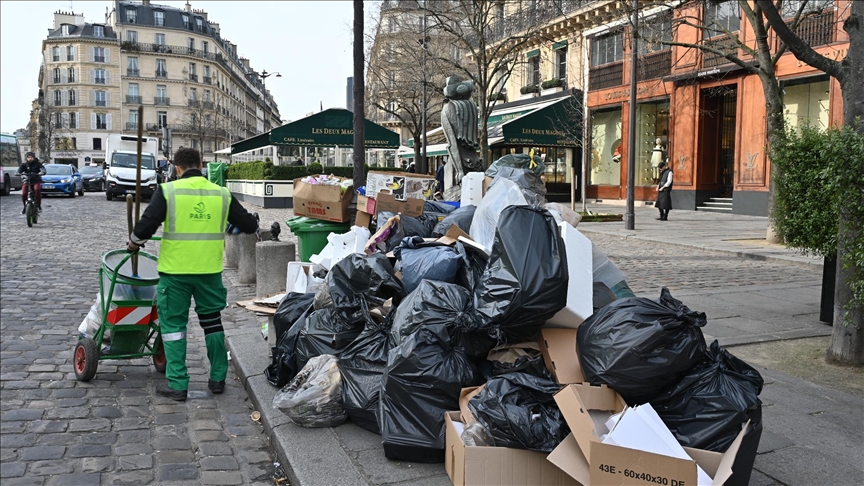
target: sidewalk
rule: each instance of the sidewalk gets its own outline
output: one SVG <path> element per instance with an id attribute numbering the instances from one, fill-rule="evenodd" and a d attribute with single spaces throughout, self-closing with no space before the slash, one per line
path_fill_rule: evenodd
<path id="1" fill-rule="evenodd" d="M 722 345 L 729 346 L 831 334 L 831 328 L 818 322 L 821 261 L 764 241 L 767 218 L 691 211 L 672 211 L 668 222 L 655 221 L 656 210 L 649 207 L 636 207 L 635 231 L 624 230 L 624 223 L 580 223 L 579 230 L 592 238 L 641 242 L 686 252 L 705 252 L 704 261 L 719 257 L 721 261 L 748 259 L 769 261 L 806 274 L 806 283 L 749 282 L 729 292 L 729 285 L 712 291 L 676 292 L 675 296 L 710 316 L 705 339 L 719 339 Z M 226 333 L 235 368 L 258 410 L 278 456 L 293 486 L 328 485 L 450 485 L 442 464 L 411 464 L 386 460 L 378 436 L 349 423 L 331 429 L 306 429 L 294 426 L 282 412 L 272 407 L 272 400 L 278 390 L 267 382 L 262 372 L 269 363 L 269 345 L 262 340 L 259 318 L 242 309 L 232 309 L 225 314 L 237 323 L 236 330 Z M 864 456 L 862 422 L 864 399 L 762 367 L 757 367 L 766 379 L 762 397 L 764 429 L 751 485 L 798 484 L 858 484 L 864 472 L 860 458 Z M 238 285 L 235 272 L 226 271 L 230 302 L 254 297 L 254 286 Z M 624 206 L 589 204 L 591 212 L 624 214 Z M 625 252 L 629 245 L 619 245 Z"/>

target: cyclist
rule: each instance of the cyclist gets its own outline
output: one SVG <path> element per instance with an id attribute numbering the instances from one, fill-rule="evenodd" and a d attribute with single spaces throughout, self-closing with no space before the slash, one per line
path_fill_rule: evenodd
<path id="1" fill-rule="evenodd" d="M 27 182 L 23 183 L 22 188 L 22 200 L 24 207 L 21 214 L 25 214 L 26 209 L 28 189 L 32 187 L 35 195 L 38 211 L 42 212 L 41 203 L 41 176 L 46 174 L 46 170 L 44 166 L 35 156 L 34 152 L 26 152 L 26 162 L 20 166 L 17 173 L 27 175 Z"/>

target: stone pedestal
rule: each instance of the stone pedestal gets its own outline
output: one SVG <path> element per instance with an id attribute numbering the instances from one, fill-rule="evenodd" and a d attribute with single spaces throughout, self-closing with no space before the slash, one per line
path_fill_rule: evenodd
<path id="1" fill-rule="evenodd" d="M 225 234 L 225 259 L 224 268 L 236 269 L 238 267 L 239 255 L 239 245 L 238 240 L 243 234 Z"/>
<path id="2" fill-rule="evenodd" d="M 289 262 L 295 261 L 295 243 L 284 241 L 263 241 L 256 244 L 256 296 L 261 298 L 285 291 L 287 268 Z"/>
<path id="3" fill-rule="evenodd" d="M 238 272 L 238 279 L 241 284 L 254 284 L 256 281 L 256 252 L 257 236 L 254 234 L 240 234 L 238 235 L 233 235 L 236 239 L 238 262 L 237 266 Z"/>

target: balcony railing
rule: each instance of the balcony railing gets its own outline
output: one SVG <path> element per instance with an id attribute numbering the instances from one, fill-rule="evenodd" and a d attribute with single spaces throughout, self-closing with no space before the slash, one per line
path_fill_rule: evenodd
<path id="1" fill-rule="evenodd" d="M 98 100 L 98 99 L 94 101 L 94 106 L 101 107 L 106 107 L 107 105 L 107 104 L 106 100 Z"/>
<path id="2" fill-rule="evenodd" d="M 154 104 L 158 106 L 169 106 L 170 104 L 170 98 L 168 97 L 160 97 L 156 96 L 158 97 L 154 97 Z"/>
<path id="3" fill-rule="evenodd" d="M 189 80 L 197 82 L 198 81 L 198 77 L 197 74 L 189 74 Z"/>
<path id="4" fill-rule="evenodd" d="M 75 59 L 74 55 L 70 56 L 68 54 L 66 58 L 68 62 L 69 61 L 75 61 Z"/>
<path id="5" fill-rule="evenodd" d="M 68 102 L 68 106 L 76 106 L 77 104 L 76 99 L 74 98 L 69 98 Z"/>
<path id="6" fill-rule="evenodd" d="M 128 68 L 127 71 L 127 76 L 136 76 L 136 77 L 140 75 L 140 70 L 138 69 L 134 69 Z"/>
<path id="7" fill-rule="evenodd" d="M 813 47 L 829 44 L 833 42 L 834 35 L 834 15 L 833 11 L 829 10 L 820 14 L 808 16 L 801 19 L 795 31 L 797 36 Z M 787 20 L 787 26 L 791 27 L 792 22 Z"/>
<path id="8" fill-rule="evenodd" d="M 623 62 L 620 61 L 596 67 L 591 67 L 589 71 L 589 90 L 595 90 L 618 86 L 623 84 Z"/>
<path id="9" fill-rule="evenodd" d="M 54 106 L 62 106 L 62 101 L 58 99 L 55 99 L 54 102 Z"/>
<path id="10" fill-rule="evenodd" d="M 534 27 L 547 24 L 554 19 L 594 4 L 601 3 L 608 0 L 552 0 L 549 4 L 538 7 L 532 5 L 512 13 L 506 17 L 493 20 L 487 30 L 487 43 L 493 43 L 505 38 L 515 36 L 520 33 Z M 476 38 L 466 38 L 467 43 L 478 46 Z"/>
<path id="11" fill-rule="evenodd" d="M 155 77 L 158 78 L 167 78 L 167 71 L 161 70 L 157 70 L 155 73 Z"/>
<path id="12" fill-rule="evenodd" d="M 189 99 L 188 102 L 188 106 L 191 107 L 199 107 L 200 105 L 200 104 L 199 100 L 195 99 Z"/>
<path id="13" fill-rule="evenodd" d="M 95 78 L 95 84 L 106 84 L 106 78 L 97 78 L 99 77 Z"/>
<path id="14" fill-rule="evenodd" d="M 145 130 L 149 132 L 160 132 L 162 129 L 164 125 L 160 123 L 149 123 L 145 124 Z"/>
<path id="15" fill-rule="evenodd" d="M 60 60 L 60 56 L 58 55 L 56 56 L 52 56 L 52 61 L 55 62 L 59 62 Z"/>
<path id="16" fill-rule="evenodd" d="M 138 123 L 136 122 L 127 122 L 125 125 L 125 129 L 128 131 L 133 131 L 138 129 Z"/>
<path id="17" fill-rule="evenodd" d="M 738 46 L 736 40 L 727 35 L 723 35 L 702 41 L 704 45 L 713 48 L 722 52 L 737 52 Z M 707 51 L 703 51 L 703 68 L 707 68 L 714 67 L 730 63 L 731 61 L 722 56 Z"/>
<path id="18" fill-rule="evenodd" d="M 126 98 L 126 103 L 131 104 L 141 104 L 142 102 L 142 98 L 141 96 L 131 95 L 127 95 Z"/>
<path id="19" fill-rule="evenodd" d="M 165 53 L 179 55 L 192 56 L 204 59 L 212 60 L 216 60 L 215 53 L 195 49 L 184 46 L 180 46 L 149 43 L 137 43 L 137 50 L 140 52 L 146 52 Z"/>
<path id="20" fill-rule="evenodd" d="M 203 83 L 208 84 L 212 84 L 212 78 L 207 76 L 205 76 L 201 79 L 203 79 Z"/>
<path id="21" fill-rule="evenodd" d="M 103 63 L 105 62 L 105 56 L 94 56 L 94 62 L 98 62 Z"/>
<path id="22" fill-rule="evenodd" d="M 641 81 L 663 77 L 671 73 L 671 65 L 672 53 L 671 49 L 667 49 L 658 52 L 641 56 L 638 58 L 637 67 L 637 81 Z"/>

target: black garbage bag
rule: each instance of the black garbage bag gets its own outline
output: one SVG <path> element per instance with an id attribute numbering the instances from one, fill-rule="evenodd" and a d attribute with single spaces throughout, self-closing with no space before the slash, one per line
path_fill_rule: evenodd
<path id="1" fill-rule="evenodd" d="M 405 295 L 404 286 L 398 278 L 389 260 L 384 254 L 377 253 L 370 255 L 353 254 L 334 265 L 322 285 L 328 287 L 334 307 L 348 317 L 362 309 L 362 296 L 379 298 L 385 300 L 392 298 L 394 306 L 398 304 Z"/>
<path id="2" fill-rule="evenodd" d="M 390 331 L 395 311 L 391 309 L 383 323 L 379 322 L 367 315 L 365 321 L 365 327 L 358 337 L 344 350 L 338 364 L 342 379 L 344 408 L 351 421 L 363 428 L 375 433 L 381 433 L 376 419 L 381 381 L 387 362 L 388 354 L 391 348 Z"/>
<path id="3" fill-rule="evenodd" d="M 490 379 L 479 393 L 469 400 L 468 407 L 475 419 L 485 426 L 493 436 L 496 447 L 506 447 L 524 449 L 540 452 L 551 452 L 570 432 L 561 412 L 553 398 L 554 394 L 561 389 L 562 385 L 526 373 L 516 372 L 501 375 Z"/>
<path id="4" fill-rule="evenodd" d="M 421 238 L 416 236 L 404 239 L 401 245 L 394 250 L 394 254 L 400 263 L 403 284 L 407 293 L 413 292 L 423 280 L 433 280 L 451 283 L 455 282 L 458 272 L 463 263 L 463 256 L 459 255 L 455 248 L 434 242 L 426 242 Z"/>
<path id="5" fill-rule="evenodd" d="M 454 346 L 443 323 L 422 327 L 407 337 L 401 345 L 392 349 L 389 354 L 387 367 L 382 378 L 377 419 L 380 427 L 385 455 L 389 459 L 428 463 L 443 462 L 445 438 L 444 412 L 458 410 L 458 399 L 462 388 L 475 384 L 476 371 L 461 347 Z"/>
<path id="6" fill-rule="evenodd" d="M 422 327 L 441 324 L 445 326 L 454 346 L 462 347 L 467 355 L 473 359 L 486 356 L 495 343 L 478 325 L 473 310 L 472 294 L 466 289 L 454 284 L 424 279 L 415 290 L 405 298 L 395 311 L 391 332 L 394 345 L 402 344 L 408 336 Z"/>
<path id="7" fill-rule="evenodd" d="M 544 163 L 539 155 L 535 155 L 533 162 L 529 154 L 507 154 L 494 161 L 486 171 L 485 175 L 492 178 L 496 176 L 501 168 L 508 167 L 522 169 L 531 169 L 538 178 L 545 173 L 545 167 Z"/>
<path id="8" fill-rule="evenodd" d="M 489 262 L 474 291 L 474 298 L 479 322 L 498 342 L 517 343 L 534 340 L 546 321 L 566 305 L 569 278 L 564 244 L 553 216 L 546 209 L 524 206 L 508 206 L 500 215 Z"/>
<path id="9" fill-rule="evenodd" d="M 313 311 L 306 319 L 299 331 L 295 346 L 295 357 L 297 369 L 301 369 L 311 358 L 326 354 L 340 358 L 342 353 L 359 335 L 362 331 L 364 326 L 364 320 L 357 315 L 346 316 L 337 309 L 332 308 Z"/>
<path id="10" fill-rule="evenodd" d="M 515 183 L 520 188 L 527 203 L 532 206 L 541 206 L 546 203 L 546 198 L 547 190 L 545 184 L 535 172 L 529 169 L 524 169 L 509 167 L 501 167 L 495 176 L 490 186 L 495 184 L 495 180 L 502 178 L 510 180 Z"/>
<path id="11" fill-rule="evenodd" d="M 454 206 L 440 202 L 426 200 L 428 201 L 424 201 L 424 213 L 428 213 L 449 214 L 455 211 L 457 208 Z"/>
<path id="12" fill-rule="evenodd" d="M 440 237 L 445 235 L 454 224 L 467 234 L 469 233 L 474 214 L 476 210 L 476 206 L 472 205 L 467 205 L 459 208 L 452 212 L 436 225 L 432 233 L 432 237 Z"/>
<path id="13" fill-rule="evenodd" d="M 646 403 L 660 395 L 665 389 L 679 381 L 684 375 L 705 358 L 706 344 L 701 329 L 706 323 L 705 313 L 692 311 L 680 301 L 672 297 L 668 289 L 664 287 L 658 300 L 635 297 L 616 300 L 594 314 L 578 327 L 577 342 L 580 361 L 586 381 L 594 385 L 606 384 L 618 392 L 630 406 Z"/>
<path id="14" fill-rule="evenodd" d="M 529 342 L 511 345 L 502 345 L 490 350 L 485 361 L 478 365 L 479 371 L 487 381 L 493 377 L 508 373 L 522 372 L 549 381 L 555 381 L 546 367 L 537 342 Z"/>
<path id="15" fill-rule="evenodd" d="M 715 339 L 708 350 L 706 360 L 686 373 L 679 382 L 651 401 L 651 405 L 683 446 L 719 452 L 725 452 L 748 420 L 761 421 L 761 402 L 758 397 L 761 392 L 764 382 L 759 372 L 721 347 Z"/>
<path id="16" fill-rule="evenodd" d="M 593 312 L 595 313 L 599 310 L 618 299 L 615 293 L 605 284 L 601 282 L 593 282 L 592 304 Z"/>
<path id="17" fill-rule="evenodd" d="M 457 273 L 456 282 L 460 285 L 473 292 L 476 288 L 484 273 L 488 264 L 489 258 L 485 253 L 469 245 L 465 245 L 457 241 L 454 245 L 456 252 L 463 257 L 463 264 Z"/>
<path id="18" fill-rule="evenodd" d="M 276 327 L 278 339 L 273 352 L 272 363 L 265 370 L 265 376 L 269 383 L 277 387 L 285 386 L 298 372 L 302 368 L 297 366 L 295 348 L 297 339 L 307 317 L 312 311 L 312 300 L 315 294 L 304 294 L 290 293 L 281 301 L 274 317 L 274 323 Z"/>

